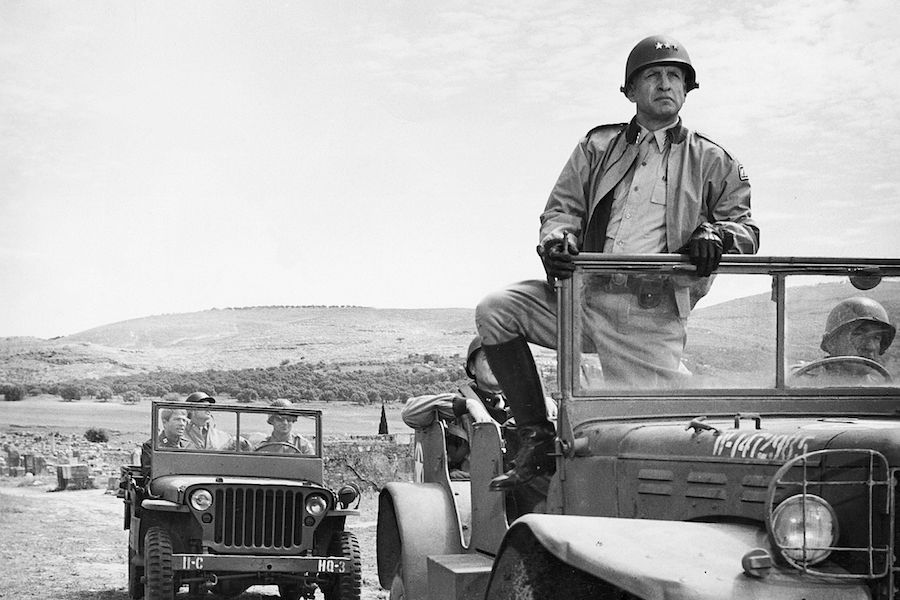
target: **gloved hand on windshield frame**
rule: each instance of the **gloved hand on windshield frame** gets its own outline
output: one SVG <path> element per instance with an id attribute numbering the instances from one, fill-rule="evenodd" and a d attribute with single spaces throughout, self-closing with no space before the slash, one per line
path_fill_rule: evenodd
<path id="1" fill-rule="evenodd" d="M 547 276 L 548 284 L 552 286 L 555 279 L 560 280 L 570 278 L 574 272 L 575 266 L 571 257 L 579 253 L 575 235 L 571 233 L 564 233 L 557 237 L 550 237 L 537 246 L 537 252 L 541 259 Z"/>
<path id="2" fill-rule="evenodd" d="M 697 277 L 708 277 L 718 268 L 722 255 L 730 250 L 733 244 L 733 235 L 725 229 L 721 229 L 710 223 L 703 223 L 693 232 L 688 242 L 680 249 L 678 253 L 687 254 L 691 263 L 696 266 Z"/>

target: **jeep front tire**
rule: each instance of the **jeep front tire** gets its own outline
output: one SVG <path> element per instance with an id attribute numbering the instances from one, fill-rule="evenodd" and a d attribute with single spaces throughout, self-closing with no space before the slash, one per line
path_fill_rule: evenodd
<path id="1" fill-rule="evenodd" d="M 145 565 L 145 575 L 144 596 L 145 600 L 174 600 L 175 591 L 174 586 L 174 574 L 172 560 L 172 544 L 170 535 L 167 531 L 159 527 L 152 527 L 146 532 L 144 545 Z"/>

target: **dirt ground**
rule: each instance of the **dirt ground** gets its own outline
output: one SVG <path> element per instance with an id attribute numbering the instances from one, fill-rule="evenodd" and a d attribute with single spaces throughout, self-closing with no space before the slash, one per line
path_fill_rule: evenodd
<path id="1" fill-rule="evenodd" d="M 102 489 L 51 491 L 57 483 L 50 476 L 32 479 L 0 478 L 0 598 L 11 600 L 49 599 L 62 600 L 127 600 L 127 536 L 123 526 L 123 502 L 112 493 Z M 348 527 L 359 538 L 363 562 L 363 600 L 386 599 L 389 593 L 380 589 L 377 581 L 375 547 L 377 494 L 367 491 L 360 504 L 361 516 L 348 520 Z M 257 585 L 239 597 L 243 600 L 258 600 L 277 598 L 277 587 Z M 187 598 L 186 586 L 177 598 Z"/>

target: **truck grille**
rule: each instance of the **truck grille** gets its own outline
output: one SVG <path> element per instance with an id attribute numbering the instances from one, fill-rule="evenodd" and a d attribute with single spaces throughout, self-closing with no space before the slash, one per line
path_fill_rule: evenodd
<path id="1" fill-rule="evenodd" d="M 302 525 L 304 514 L 304 495 L 299 491 L 288 489 L 249 487 L 227 487 L 215 490 L 214 495 L 215 516 L 214 520 L 213 539 L 219 549 L 230 550 L 256 551 L 270 549 L 285 549 L 302 544 Z"/>

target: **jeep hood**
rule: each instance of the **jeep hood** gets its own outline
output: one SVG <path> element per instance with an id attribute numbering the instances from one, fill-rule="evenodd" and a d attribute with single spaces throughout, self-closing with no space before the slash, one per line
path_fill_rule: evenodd
<path id="1" fill-rule="evenodd" d="M 150 485 L 150 491 L 153 496 L 174 502 L 179 502 L 181 493 L 190 487 L 197 485 L 215 487 L 277 487 L 326 489 L 320 485 L 310 481 L 306 481 L 266 478 L 226 477 L 213 478 L 209 476 L 187 475 L 167 475 L 153 479 Z"/>

